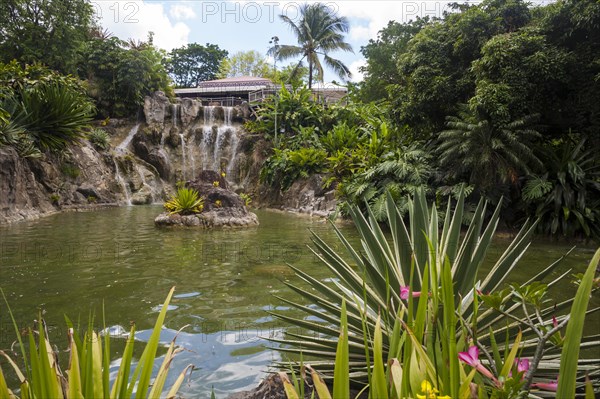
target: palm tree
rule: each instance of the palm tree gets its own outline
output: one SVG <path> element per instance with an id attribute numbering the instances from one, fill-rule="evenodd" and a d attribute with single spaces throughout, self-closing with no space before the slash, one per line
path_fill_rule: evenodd
<path id="1" fill-rule="evenodd" d="M 460 117 L 448 116 L 446 125 L 449 129 L 440 133 L 439 142 L 440 164 L 445 166 L 450 178 L 455 178 L 466 174 L 470 184 L 474 184 L 478 189 L 487 194 L 502 184 L 513 186 L 517 184 L 519 177 L 526 173 L 530 172 L 530 167 L 541 169 L 543 164 L 533 153 L 531 146 L 541 135 L 530 126 L 538 119 L 538 115 L 529 115 L 506 124 L 498 125 L 489 120 L 475 117 L 467 113 L 463 113 Z"/>
<path id="2" fill-rule="evenodd" d="M 322 3 L 303 4 L 300 9 L 301 19 L 296 23 L 283 13 L 280 17 L 291 29 L 298 41 L 298 45 L 276 45 L 270 48 L 269 54 L 281 60 L 302 56 L 296 70 L 303 60 L 307 59 L 309 71 L 309 88 L 312 87 L 313 75 L 318 81 L 323 81 L 323 68 L 319 59 L 321 54 L 326 65 L 332 69 L 343 79 L 352 77 L 347 66 L 339 60 L 329 57 L 328 52 L 339 50 L 353 52 L 351 45 L 345 42 L 343 34 L 348 32 L 349 24 L 347 18 L 336 16 L 329 7 Z"/>

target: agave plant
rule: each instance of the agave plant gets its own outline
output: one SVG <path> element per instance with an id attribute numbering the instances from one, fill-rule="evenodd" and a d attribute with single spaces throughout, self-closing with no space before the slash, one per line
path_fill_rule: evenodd
<path id="1" fill-rule="evenodd" d="M 560 383 L 544 383 L 528 384 L 529 379 L 524 380 L 531 367 L 527 359 L 517 358 L 522 335 L 518 333 L 512 346 L 507 345 L 502 358 L 497 345 L 493 345 L 496 364 L 501 370 L 502 380 L 497 379 L 485 365 L 479 361 L 479 351 L 477 346 L 470 346 L 467 351 L 459 353 L 448 344 L 450 351 L 446 370 L 456 370 L 446 373 L 450 378 L 445 381 L 437 375 L 430 375 L 426 372 L 419 375 L 418 363 L 411 363 L 411 357 L 414 353 L 404 350 L 400 359 L 394 357 L 385 364 L 382 354 L 382 332 L 380 318 L 376 322 L 374 331 L 363 330 L 364 343 L 373 351 L 373 372 L 369 374 L 368 384 L 370 398 L 403 398 L 407 397 L 447 399 L 451 397 L 469 399 L 476 393 L 478 397 L 488 397 L 487 391 L 491 391 L 491 397 L 526 397 L 530 387 L 557 389 L 557 397 L 575 397 L 577 381 L 577 364 L 583 324 L 593 283 L 595 269 L 600 259 L 600 248 L 588 266 L 575 296 L 570 318 L 568 322 L 564 350 L 560 360 Z M 348 329 L 348 322 L 345 301 L 342 301 L 339 339 L 337 343 L 333 380 L 329 387 L 318 373 L 308 364 L 301 363 L 301 376 L 305 377 L 309 371 L 310 381 L 305 378 L 299 379 L 292 368 L 292 381 L 284 371 L 279 373 L 287 398 L 292 399 L 306 398 L 306 387 L 312 387 L 322 399 L 341 398 L 350 398 L 350 375 Z M 391 338 L 393 342 L 407 344 L 410 339 L 406 336 L 411 332 L 407 329 L 394 329 Z M 446 266 L 445 278 L 442 276 L 442 291 L 452 292 L 449 270 Z M 594 399 L 593 385 L 589 379 L 585 383 L 586 399 Z M 445 391 L 453 395 L 446 395 L 441 392 Z M 465 367 L 473 368 L 469 373 Z M 457 343 L 455 339 L 447 343 Z M 331 384 L 333 389 L 333 397 L 330 388 Z"/>
<path id="2" fill-rule="evenodd" d="M 63 150 L 67 145 L 85 137 L 85 132 L 94 112 L 94 108 L 89 98 L 75 90 L 57 83 L 40 84 L 33 89 L 21 92 L 22 106 L 25 111 L 24 125 L 29 135 L 40 149 Z"/>
<path id="3" fill-rule="evenodd" d="M 199 196 L 198 192 L 191 188 L 181 187 L 177 189 L 177 194 L 173 196 L 164 204 L 164 208 L 171 214 L 179 214 L 184 215 L 202 212 L 204 207 L 204 198 Z"/>
<path id="4" fill-rule="evenodd" d="M 500 290 L 527 249 L 537 223 L 526 223 L 488 273 L 482 275 L 480 270 L 498 224 L 501 202 L 486 221 L 487 207 L 483 200 L 479 203 L 466 233 L 461 232 L 464 208 L 464 194 L 460 194 L 454 208 L 450 202 L 441 225 L 435 205 L 428 208 L 423 191 L 419 191 L 408 201 L 409 225 L 405 224 L 391 194 L 387 199 L 387 210 L 391 239 L 386 236 L 369 207 L 367 218 L 356 208 L 351 208 L 351 215 L 361 240 L 361 249 L 354 248 L 336 227 L 336 232 L 350 259 L 346 259 L 320 238 L 314 234 L 314 253 L 336 277 L 331 286 L 292 266 L 298 276 L 309 285 L 310 289 L 286 283 L 312 305 L 308 305 L 284 298 L 280 299 L 321 322 L 274 313 L 279 319 L 300 328 L 302 332 L 290 330 L 284 340 L 273 340 L 282 345 L 278 350 L 317 358 L 311 366 L 332 377 L 335 363 L 339 320 L 342 314 L 342 304 L 346 302 L 347 310 L 350 377 L 355 381 L 365 385 L 376 371 L 371 360 L 381 355 L 385 362 L 397 358 L 410 362 L 401 366 L 415 375 L 409 387 L 404 387 L 402 392 L 415 394 L 424 376 L 436 386 L 459 387 L 458 379 L 461 374 L 457 358 L 460 350 L 467 351 L 471 345 L 484 348 L 491 376 L 498 381 L 507 379 L 518 351 L 520 357 L 536 358 L 540 366 L 537 370 L 544 375 L 558 375 L 560 345 L 550 339 L 555 333 L 542 339 L 536 333 L 540 331 L 549 332 L 553 314 L 561 328 L 567 323 L 568 315 L 558 313 L 570 306 L 572 299 L 550 307 L 539 301 L 535 314 L 542 321 L 542 325 L 530 325 L 518 300 L 520 291 L 526 291 L 533 281 L 543 281 L 559 265 L 560 259 L 525 283 L 514 285 L 512 290 Z M 497 340 L 505 341 L 509 338 L 516 343 L 505 348 L 506 353 L 515 351 L 513 356 L 501 361 L 491 356 Z M 368 345 L 363 332 L 373 330 L 381 323 L 380 354 Z M 495 306 L 483 306 L 480 291 L 492 296 L 501 293 L 501 313 Z M 599 369 L 590 366 L 594 360 L 580 360 L 577 367 L 597 376 Z M 582 346 L 598 345 L 597 337 L 583 337 Z M 551 287 L 566 276 L 568 272 L 546 284 Z M 399 329 L 408 332 L 399 340 Z"/>
<path id="5" fill-rule="evenodd" d="M 89 141 L 97 148 L 101 150 L 107 150 L 110 146 L 110 137 L 108 133 L 104 129 L 98 128 L 94 128 L 89 132 L 88 137 Z"/>
<path id="6" fill-rule="evenodd" d="M 64 373 L 61 369 L 58 359 L 48 338 L 45 323 L 39 318 L 37 331 L 30 330 L 28 334 L 29 356 L 27 354 L 14 318 L 13 322 L 22 354 L 25 372 L 4 352 L 0 352 L 12 367 L 20 382 L 20 394 L 23 399 L 32 398 L 131 398 L 135 394 L 135 398 L 157 398 L 162 394 L 171 363 L 175 355 L 183 349 L 175 347 L 175 339 L 171 342 L 152 385 L 151 379 L 159 343 L 160 334 L 174 290 L 172 287 L 162 307 L 148 342 L 132 373 L 135 326 L 131 328 L 116 377 L 110 385 L 110 335 L 105 333 L 103 339 L 89 326 L 82 340 L 67 318 L 69 347 L 69 366 Z M 185 368 L 166 394 L 167 399 L 175 397 L 187 373 L 193 366 L 189 365 Z M 2 370 L 0 370 L 0 398 L 16 398 L 12 390 L 8 388 Z"/>

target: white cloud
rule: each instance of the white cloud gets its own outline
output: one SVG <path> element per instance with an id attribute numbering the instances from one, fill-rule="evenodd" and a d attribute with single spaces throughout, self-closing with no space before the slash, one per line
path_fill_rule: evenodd
<path id="1" fill-rule="evenodd" d="M 349 68 L 352 74 L 352 79 L 350 79 L 354 82 L 359 82 L 363 80 L 363 74 L 358 70 L 362 67 L 366 65 L 366 61 L 365 59 L 362 59 L 355 61 L 350 64 Z"/>
<path id="2" fill-rule="evenodd" d="M 167 14 L 162 4 L 146 2 L 139 0 L 118 0 L 116 1 L 98 1 L 93 3 L 102 26 L 118 37 L 125 40 L 130 38 L 138 40 L 146 40 L 149 32 L 154 32 L 154 43 L 158 47 L 168 50 L 187 44 L 190 32 L 190 28 L 183 22 L 172 23 Z"/>
<path id="3" fill-rule="evenodd" d="M 373 37 L 371 30 L 371 28 L 367 26 L 357 25 L 351 25 L 349 33 L 350 38 L 353 40 L 362 41 L 366 41 L 371 38 Z"/>
<path id="4" fill-rule="evenodd" d="M 192 19 L 196 17 L 196 14 L 193 9 L 189 6 L 181 4 L 175 4 L 170 7 L 169 12 L 171 17 L 177 20 L 181 20 Z"/>

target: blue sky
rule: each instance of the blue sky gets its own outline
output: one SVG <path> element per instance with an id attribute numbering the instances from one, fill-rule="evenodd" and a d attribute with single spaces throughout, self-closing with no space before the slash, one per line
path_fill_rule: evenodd
<path id="1" fill-rule="evenodd" d="M 283 13 L 295 21 L 298 16 L 298 8 L 304 2 L 284 1 L 186 1 L 165 0 L 161 1 L 135 0 L 91 0 L 102 26 L 120 38 L 145 39 L 149 31 L 155 32 L 155 45 L 167 50 L 193 42 L 217 44 L 231 54 L 242 50 L 255 50 L 266 54 L 271 37 L 278 36 L 281 44 L 295 44 L 294 37 L 278 16 Z M 354 54 L 341 52 L 330 54 L 335 58 L 341 59 L 354 73 L 353 80 L 357 81 L 361 78 L 358 68 L 365 63 L 359 48 L 364 45 L 392 20 L 405 22 L 417 16 L 441 16 L 449 1 L 331 1 L 321 0 L 338 14 L 347 17 L 350 23 L 350 31 L 347 36 L 347 41 L 354 47 Z M 331 71 L 326 71 L 325 82 L 337 79 Z"/>

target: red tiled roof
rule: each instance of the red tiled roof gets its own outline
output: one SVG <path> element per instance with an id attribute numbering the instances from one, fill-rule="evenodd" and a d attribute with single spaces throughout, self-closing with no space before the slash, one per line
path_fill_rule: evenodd
<path id="1" fill-rule="evenodd" d="M 201 82 L 198 86 L 198 88 L 220 87 L 235 86 L 244 86 L 267 85 L 271 85 L 272 81 L 266 78 L 250 76 L 240 76 L 238 77 L 233 77 Z"/>

